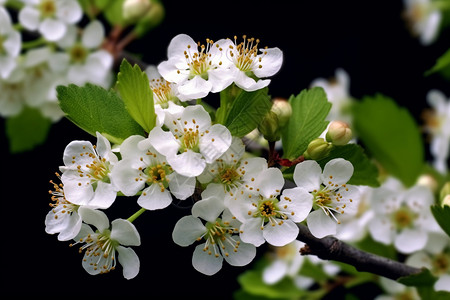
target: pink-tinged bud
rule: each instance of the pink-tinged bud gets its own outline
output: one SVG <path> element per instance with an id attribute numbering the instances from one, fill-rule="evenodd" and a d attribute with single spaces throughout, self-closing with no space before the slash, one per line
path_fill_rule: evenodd
<path id="1" fill-rule="evenodd" d="M 125 20 L 129 21 L 134 22 L 145 16 L 150 10 L 152 5 L 151 0 L 125 0 L 122 7 L 123 11 L 123 16 Z"/>
<path id="2" fill-rule="evenodd" d="M 334 146 L 330 143 L 321 138 L 317 138 L 310 142 L 306 151 L 304 154 L 305 159 L 319 160 L 328 156 L 330 152 L 333 147 Z"/>
<path id="3" fill-rule="evenodd" d="M 328 129 L 326 136 L 327 141 L 328 141 L 337 146 L 339 146 L 346 145 L 352 138 L 352 132 L 350 128 L 347 123 L 340 121 L 332 121 Z"/>

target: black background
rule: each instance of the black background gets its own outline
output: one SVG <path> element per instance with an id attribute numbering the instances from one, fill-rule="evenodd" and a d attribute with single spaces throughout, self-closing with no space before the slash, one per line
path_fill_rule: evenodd
<path id="1" fill-rule="evenodd" d="M 437 75 L 424 78 L 423 74 L 448 47 L 449 33 L 444 31 L 435 44 L 425 47 L 410 35 L 402 17 L 402 1 L 283 1 L 165 1 L 166 17 L 162 24 L 143 39 L 132 43 L 128 51 L 143 54 L 143 61 L 149 64 L 157 64 L 166 58 L 166 49 L 172 37 L 179 33 L 189 34 L 194 40 L 203 41 L 207 38 L 215 40 L 246 34 L 260 39 L 262 45 L 280 48 L 284 53 L 284 64 L 269 86 L 271 95 L 285 97 L 298 93 L 318 77 L 333 77 L 336 68 L 342 67 L 351 77 L 350 92 L 353 97 L 358 98 L 379 92 L 394 98 L 400 104 L 407 107 L 418 120 L 422 109 L 426 107 L 425 96 L 430 89 L 437 88 L 450 95 L 448 83 Z M 8 153 L 8 144 L 1 119 L 0 144 L 2 166 L 1 189 L 2 219 L 1 248 L 2 254 L 3 294 L 51 296 L 144 296 L 152 299 L 184 297 L 230 299 L 233 292 L 239 288 L 236 278 L 245 268 L 230 267 L 227 263 L 219 273 L 211 277 L 200 274 L 192 268 L 191 258 L 194 247 L 183 248 L 172 243 L 171 234 L 175 222 L 190 211 L 172 206 L 162 211 L 148 211 L 134 222 L 141 235 L 142 246 L 134 248 L 141 260 L 140 275 L 129 281 L 124 279 L 120 268 L 110 274 L 93 276 L 88 275 L 81 266 L 82 255 L 67 242 L 58 242 L 55 236 L 47 235 L 44 230 L 44 219 L 49 209 L 49 180 L 56 179 L 54 174 L 62 163 L 62 156 L 65 146 L 74 139 L 96 141 L 92 137 L 64 119 L 52 126 L 46 143 L 30 152 L 12 155 Z M 111 209 L 107 211 L 109 218 L 127 218 L 139 209 L 135 198 L 118 198 Z M 371 299 L 375 295 L 365 294 L 364 299 Z"/>

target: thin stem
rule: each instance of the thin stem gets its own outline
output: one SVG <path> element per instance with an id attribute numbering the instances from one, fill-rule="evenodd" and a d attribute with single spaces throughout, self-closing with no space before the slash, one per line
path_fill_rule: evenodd
<path id="1" fill-rule="evenodd" d="M 23 42 L 22 45 L 22 49 L 26 49 L 35 48 L 42 45 L 44 45 L 48 42 L 42 37 L 39 38 L 31 41 Z"/>
<path id="2" fill-rule="evenodd" d="M 146 211 L 146 209 L 145 208 L 141 208 L 141 209 L 128 218 L 127 220 L 132 223 L 135 219 L 137 219 L 140 215 Z"/>

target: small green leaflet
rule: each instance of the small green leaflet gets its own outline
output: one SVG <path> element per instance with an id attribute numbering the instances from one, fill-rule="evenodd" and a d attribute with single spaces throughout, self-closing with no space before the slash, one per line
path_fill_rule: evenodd
<path id="1" fill-rule="evenodd" d="M 315 87 L 309 90 L 303 90 L 299 95 L 290 97 L 289 102 L 292 107 L 292 115 L 289 120 L 289 121 L 282 131 L 282 138 L 284 153 L 284 157 L 291 160 L 295 159 L 303 154 L 311 141 L 319 136 L 326 128 L 328 123 L 325 119 L 328 114 L 332 104 L 328 102 L 325 91 L 319 87 Z"/>
<path id="2" fill-rule="evenodd" d="M 233 101 L 226 117 L 224 124 L 233 136 L 242 137 L 255 129 L 265 116 L 271 110 L 272 103 L 268 94 L 268 89 L 265 88 L 252 92 L 241 91 Z"/>
<path id="3" fill-rule="evenodd" d="M 45 142 L 49 130 L 52 123 L 50 119 L 43 117 L 40 111 L 34 108 L 25 107 L 19 115 L 6 119 L 6 133 L 9 139 L 9 148 L 12 153 L 16 153 L 31 150 L 35 147 Z"/>
<path id="4" fill-rule="evenodd" d="M 414 119 L 407 110 L 397 105 L 391 98 L 379 94 L 373 97 L 365 97 L 362 101 L 355 104 L 354 109 L 353 124 L 356 131 L 357 138 L 362 141 L 366 149 L 388 172 L 402 181 L 407 186 L 413 185 L 423 169 L 424 165 L 424 151 L 419 128 Z"/>
<path id="5" fill-rule="evenodd" d="M 449 76 L 450 74 L 450 49 L 448 49 L 444 54 L 437 59 L 435 65 L 430 69 L 425 72 L 425 76 L 428 76 L 434 73 L 439 72 L 445 76 L 445 75 Z"/>
<path id="6" fill-rule="evenodd" d="M 450 293 L 445 291 L 434 291 L 434 285 L 437 279 L 428 269 L 422 267 L 422 271 L 417 274 L 415 274 L 408 276 L 399 278 L 397 281 L 407 286 L 411 286 L 416 287 L 421 299 L 425 299 L 442 300 L 450 299 Z"/>
<path id="7" fill-rule="evenodd" d="M 347 160 L 351 162 L 354 168 L 354 172 L 348 184 L 359 185 L 366 185 L 374 187 L 378 187 L 379 183 L 377 179 L 378 175 L 378 169 L 370 160 L 365 154 L 363 148 L 356 144 L 348 144 L 343 146 L 335 146 L 327 157 L 318 161 L 322 168 L 323 169 L 326 163 L 332 159 L 337 158 L 342 158 Z"/>
<path id="8" fill-rule="evenodd" d="M 436 220 L 442 229 L 450 236 L 450 206 L 446 205 L 442 206 L 436 205 L 432 206 L 431 205 L 431 210 Z"/>
<path id="9" fill-rule="evenodd" d="M 153 93 L 150 87 L 148 78 L 145 72 L 141 71 L 138 65 L 132 66 L 128 61 L 123 60 L 120 67 L 120 71 L 118 75 L 117 87 L 127 110 L 131 116 L 146 132 L 150 132 L 155 125 L 156 120 L 156 116 L 154 108 Z"/>
<path id="10" fill-rule="evenodd" d="M 75 124 L 87 132 L 95 136 L 97 131 L 104 135 L 113 143 L 121 143 L 123 140 L 132 135 L 145 135 L 144 130 L 131 117 L 125 107 L 123 102 L 114 91 L 107 91 L 101 87 L 90 84 L 80 87 L 72 84 L 68 86 L 57 86 L 57 95 L 61 109 L 65 112 L 67 118 Z"/>

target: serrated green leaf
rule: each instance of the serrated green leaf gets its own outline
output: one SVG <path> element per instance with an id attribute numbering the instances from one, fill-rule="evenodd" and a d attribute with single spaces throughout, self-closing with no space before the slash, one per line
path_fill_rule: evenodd
<path id="1" fill-rule="evenodd" d="M 150 87 L 148 78 L 145 72 L 140 69 L 138 65 L 132 66 L 128 61 L 123 60 L 120 67 L 120 71 L 118 75 L 117 87 L 119 91 L 126 108 L 131 116 L 146 132 L 150 132 L 155 125 L 156 119 L 153 97 L 153 92 Z"/>
<path id="2" fill-rule="evenodd" d="M 255 129 L 265 116 L 270 110 L 272 105 L 268 91 L 269 89 L 265 88 L 252 92 L 241 91 L 233 101 L 226 117 L 224 124 L 229 130 L 233 136 L 242 137 Z"/>
<path id="3" fill-rule="evenodd" d="M 450 236 L 450 207 L 446 205 L 442 206 L 436 205 L 432 206 L 431 205 L 431 210 L 437 222 L 444 231 Z"/>
<path id="4" fill-rule="evenodd" d="M 9 141 L 10 153 L 17 153 L 31 150 L 35 147 L 44 143 L 47 137 L 48 132 L 51 126 L 51 120 L 42 115 L 39 110 L 33 108 L 25 107 L 19 115 L 11 117 L 6 120 L 5 128 Z"/>
<path id="5" fill-rule="evenodd" d="M 425 72 L 425 76 L 428 76 L 434 73 L 442 71 L 445 69 L 450 69 L 450 49 L 448 49 L 444 54 L 437 59 L 435 65 L 430 69 Z"/>
<path id="6" fill-rule="evenodd" d="M 360 102 L 355 104 L 353 114 L 353 123 L 357 136 L 363 143 L 365 148 L 386 170 L 386 171 L 399 179 L 407 186 L 413 185 L 423 169 L 424 163 L 424 151 L 419 128 L 414 119 L 407 110 L 397 105 L 391 98 L 379 94 L 373 97 L 366 97 Z"/>
<path id="7" fill-rule="evenodd" d="M 331 108 L 331 103 L 328 102 L 326 94 L 322 88 L 318 87 L 315 87 L 309 90 L 303 90 L 299 95 L 290 97 L 289 102 L 292 107 L 292 115 L 289 120 L 289 121 L 282 131 L 282 138 L 284 154 L 285 158 L 292 160 L 303 154 L 311 141 L 319 136 L 326 128 L 328 123 L 325 119 Z"/>
<path id="8" fill-rule="evenodd" d="M 80 87 L 72 84 L 68 86 L 57 86 L 57 95 L 61 108 L 65 113 L 67 118 L 75 124 L 87 132 L 95 136 L 97 131 L 105 135 L 112 143 L 121 143 L 123 140 L 132 135 L 144 135 L 144 130 L 134 121 L 126 110 L 123 102 L 114 91 L 107 91 L 101 87 L 90 84 Z"/>
<path id="9" fill-rule="evenodd" d="M 366 155 L 363 148 L 356 144 L 349 144 L 342 146 L 335 146 L 327 157 L 318 161 L 322 168 L 323 169 L 326 163 L 332 159 L 337 158 L 343 158 L 351 162 L 354 168 L 354 172 L 351 178 L 348 183 L 355 185 L 366 185 L 374 187 L 378 187 L 379 183 L 377 179 L 378 175 L 378 169 Z"/>

